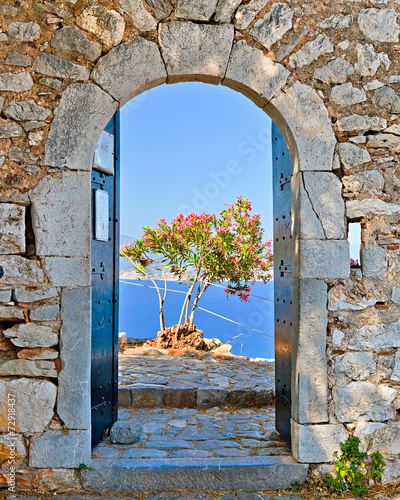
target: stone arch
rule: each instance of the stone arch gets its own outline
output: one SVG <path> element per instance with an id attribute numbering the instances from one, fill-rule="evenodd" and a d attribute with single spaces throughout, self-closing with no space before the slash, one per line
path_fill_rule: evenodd
<path id="1" fill-rule="evenodd" d="M 33 441 L 30 465 L 34 467 L 75 467 L 88 461 L 90 450 L 90 399 L 88 379 L 90 367 L 90 259 L 90 174 L 92 155 L 99 135 L 118 107 L 142 92 L 165 82 L 197 81 L 228 86 L 244 94 L 270 115 L 283 133 L 289 147 L 294 167 L 292 183 L 292 228 L 294 243 L 293 267 L 294 317 L 292 405 L 292 445 L 295 458 L 303 462 L 310 461 L 310 454 L 305 450 L 312 448 L 316 463 L 331 460 L 330 442 L 344 429 L 341 425 L 328 425 L 328 389 L 326 351 L 327 313 L 327 285 L 324 280 L 349 277 L 350 272 L 341 184 L 333 172 L 336 142 L 328 112 L 322 100 L 314 89 L 291 79 L 287 69 L 265 56 L 263 52 L 242 40 L 234 43 L 233 25 L 212 25 L 173 21 L 161 24 L 158 43 L 140 37 L 117 46 L 99 60 L 88 83 L 71 83 L 63 93 L 54 117 L 46 143 L 43 165 L 52 168 L 52 174 L 44 178 L 31 193 L 32 213 L 38 255 L 43 258 L 45 270 L 54 286 L 62 287 L 62 328 L 60 334 L 61 351 L 71 349 L 73 328 L 79 332 L 79 355 L 67 355 L 60 371 L 57 411 L 67 427 L 71 429 L 68 439 L 68 457 L 61 462 L 54 461 L 54 441 L 49 431 Z M 80 186 L 76 196 L 71 195 L 75 186 Z M 81 305 L 78 315 L 76 311 L 77 300 Z"/>

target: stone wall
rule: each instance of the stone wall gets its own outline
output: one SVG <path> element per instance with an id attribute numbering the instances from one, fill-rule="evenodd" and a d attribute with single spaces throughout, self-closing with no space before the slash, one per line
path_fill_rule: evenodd
<path id="1" fill-rule="evenodd" d="M 389 464 L 385 481 L 400 479 L 400 436 L 398 423 L 400 367 L 399 189 L 400 115 L 399 24 L 396 0 L 299 1 L 233 0 L 89 0 L 19 1 L 0 4 L 0 213 L 1 225 L 0 252 L 0 457 L 3 461 L 0 486 L 6 486 L 9 422 L 15 422 L 17 488 L 53 489 L 55 484 L 75 484 L 73 468 L 89 461 L 90 411 L 89 390 L 90 356 L 90 170 L 92 153 L 98 136 L 117 108 L 139 93 L 160 84 L 194 80 L 230 86 L 249 97 L 275 120 L 288 142 L 295 170 L 292 180 L 294 331 L 292 432 L 294 457 L 303 462 L 325 463 L 350 432 L 361 437 L 365 449 L 383 451 Z M 362 267 L 350 273 L 347 228 L 348 221 L 362 224 Z"/>

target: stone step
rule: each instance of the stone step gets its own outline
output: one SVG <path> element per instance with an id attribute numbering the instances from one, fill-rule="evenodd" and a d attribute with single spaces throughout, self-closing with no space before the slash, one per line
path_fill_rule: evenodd
<path id="1" fill-rule="evenodd" d="M 291 456 L 278 457 L 212 458 L 201 459 L 197 458 L 173 459 L 93 459 L 91 463 L 92 470 L 87 469 L 81 471 L 81 479 L 83 487 L 87 492 L 96 493 L 126 494 L 178 490 L 188 490 L 193 491 L 210 490 L 220 492 L 231 491 L 235 490 L 252 492 L 263 491 L 274 491 L 288 488 L 293 481 L 300 483 L 305 481 L 308 473 L 309 465 L 297 463 Z"/>
<path id="2" fill-rule="evenodd" d="M 180 408 L 198 408 L 205 409 L 217 406 L 226 406 L 234 408 L 261 407 L 273 406 L 275 403 L 275 393 L 273 389 L 235 389 L 231 390 L 211 388 L 185 388 L 158 386 L 135 386 L 133 387 L 119 387 L 118 396 L 118 402 L 119 406 L 125 406 L 137 408 L 159 408 L 163 407 Z"/>

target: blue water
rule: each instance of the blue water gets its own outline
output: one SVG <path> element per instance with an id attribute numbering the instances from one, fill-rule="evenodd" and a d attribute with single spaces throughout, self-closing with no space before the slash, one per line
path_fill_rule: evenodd
<path id="1" fill-rule="evenodd" d="M 120 283 L 120 318 L 119 331 L 126 332 L 128 337 L 141 338 L 154 338 L 159 330 L 158 301 L 156 290 L 123 283 Z M 252 297 L 248 303 L 243 303 L 236 297 L 231 296 L 228 301 L 222 288 L 211 286 L 206 292 L 200 301 L 199 306 L 238 322 L 273 336 L 274 329 L 273 308 L 273 302 Z M 231 342 L 234 354 L 252 357 L 274 358 L 274 339 L 222 319 L 203 311 L 197 310 L 194 323 L 204 332 L 204 336 L 208 338 L 217 338 L 226 342 L 238 335 L 241 335 Z M 185 295 L 171 292 L 167 296 L 165 304 L 165 321 L 167 327 L 178 323 L 180 308 Z M 252 287 L 251 294 L 273 299 L 273 281 L 266 284 L 258 282 Z M 168 282 L 168 288 L 185 291 L 185 287 L 175 282 Z M 139 283 L 143 285 L 152 285 L 148 280 L 129 280 L 133 283 Z"/>

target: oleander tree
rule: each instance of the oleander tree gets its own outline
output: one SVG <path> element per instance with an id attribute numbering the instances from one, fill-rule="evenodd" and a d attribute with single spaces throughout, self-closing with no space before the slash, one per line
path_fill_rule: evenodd
<path id="1" fill-rule="evenodd" d="M 251 286 L 258 280 L 269 281 L 272 277 L 271 268 L 273 264 L 273 257 L 271 251 L 271 240 L 263 242 L 263 231 L 259 214 L 252 214 L 251 202 L 247 198 L 238 197 L 236 203 L 228 205 L 217 215 L 204 213 L 200 214 L 194 213 L 185 216 L 181 213 L 168 225 L 164 219 L 159 220 L 156 228 L 144 227 L 143 238 L 121 248 L 120 255 L 128 259 L 141 278 L 151 280 L 157 291 L 159 302 L 160 331 L 166 330 L 163 308 L 167 293 L 167 277 L 169 272 L 180 284 L 186 284 L 187 290 L 183 300 L 178 322 L 175 329 L 176 340 L 182 328 L 193 325 L 194 316 L 200 300 L 208 288 L 213 284 L 224 284 L 226 296 L 237 296 L 241 301 L 248 302 Z M 154 277 L 156 270 L 162 277 L 163 285 L 159 285 Z"/>

